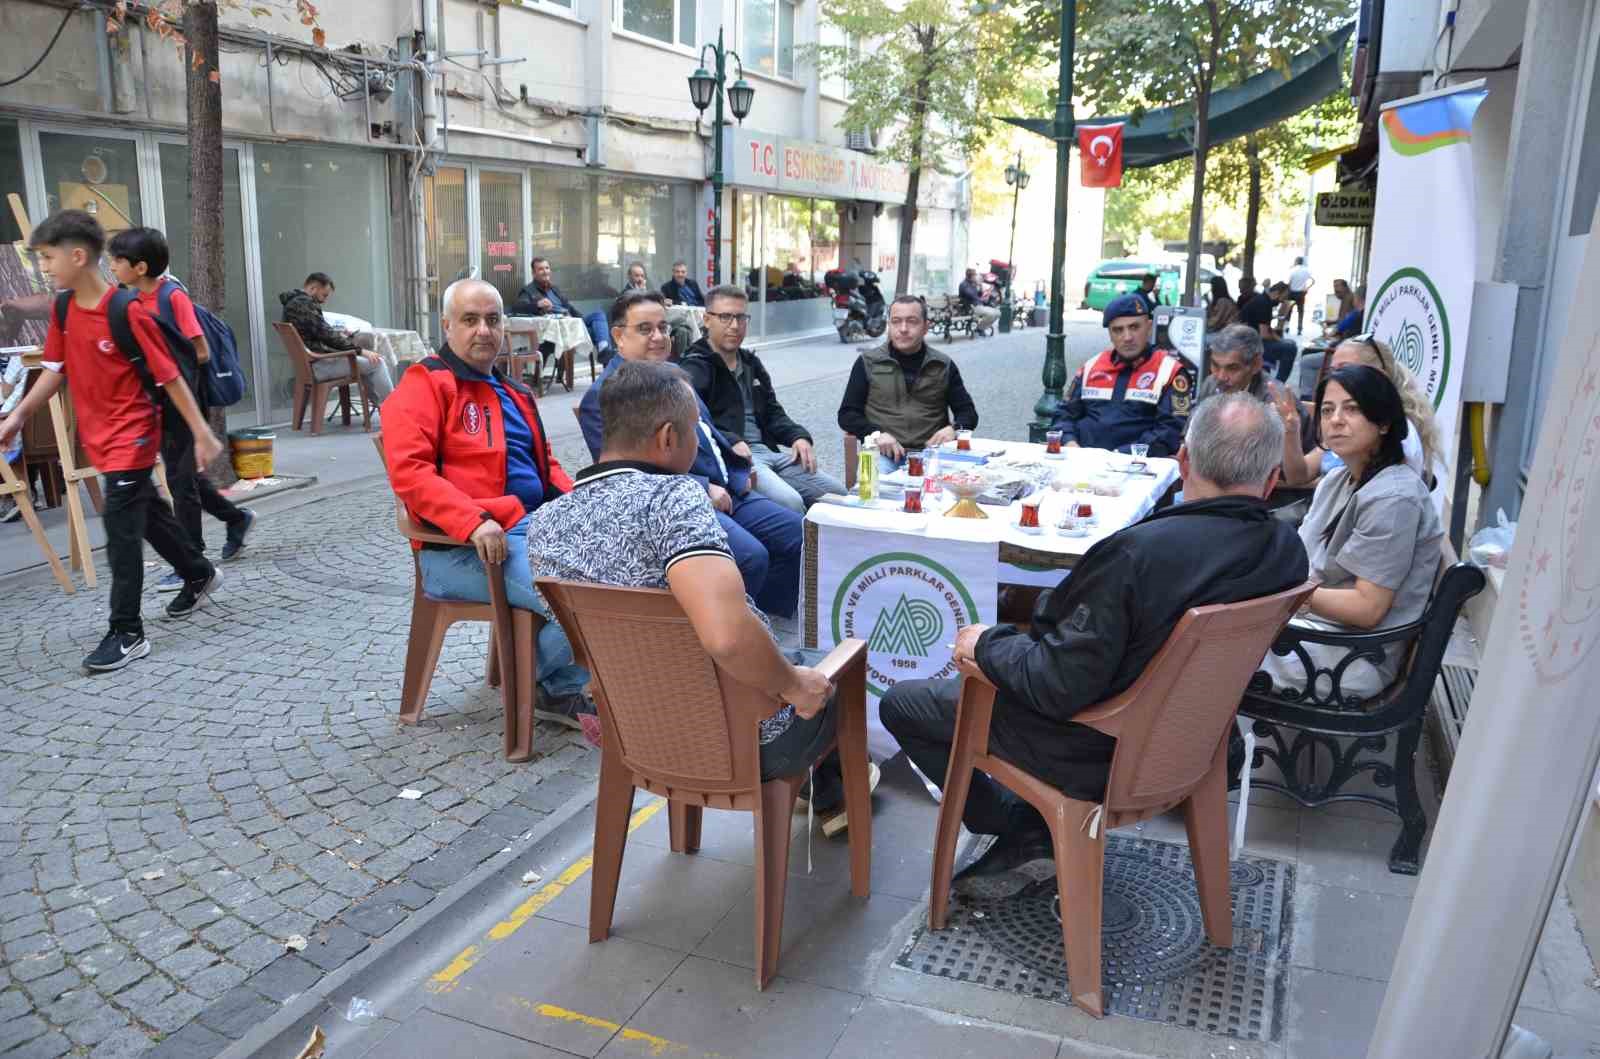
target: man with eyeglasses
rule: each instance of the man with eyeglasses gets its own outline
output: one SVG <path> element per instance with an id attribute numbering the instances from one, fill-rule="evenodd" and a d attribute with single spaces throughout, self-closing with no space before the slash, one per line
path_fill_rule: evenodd
<path id="1" fill-rule="evenodd" d="M 823 494 L 845 492 L 843 482 L 819 470 L 810 433 L 790 418 L 777 398 L 770 375 L 758 356 L 741 346 L 750 320 L 747 295 L 741 287 L 723 284 L 708 292 L 705 319 L 707 335 L 689 347 L 681 364 L 717 427 L 731 439 L 739 439 L 733 449 L 763 469 L 754 485 L 763 495 L 800 515 Z"/>
<path id="2" fill-rule="evenodd" d="M 502 563 L 509 606 L 541 614 L 546 620 L 539 634 L 535 716 L 583 730 L 593 740 L 599 739 L 594 707 L 584 692 L 589 673 L 576 664 L 566 635 L 534 589 L 525 542 L 529 513 L 573 488 L 571 480 L 551 450 L 533 393 L 522 383 L 493 368 L 504 338 L 503 299 L 496 288 L 480 279 L 462 279 L 450 285 L 443 295 L 442 314 L 445 342 L 437 353 L 408 368 L 385 405 L 383 445 L 390 483 L 412 517 L 471 547 L 417 546 L 424 592 L 435 598 L 488 603 L 487 562 Z"/>
<path id="3" fill-rule="evenodd" d="M 790 619 L 798 607 L 802 540 L 802 517 L 760 494 L 753 486 L 761 476 L 748 456 L 716 426 L 704 402 L 697 399 L 700 416 L 698 423 L 699 449 L 689 473 L 705 487 L 730 544 L 748 592 L 759 608 L 770 615 Z M 592 457 L 598 459 L 604 445 L 600 400 L 602 388 L 622 363 L 632 361 L 665 362 L 670 354 L 670 333 L 664 298 L 654 291 L 627 291 L 617 298 L 610 311 L 611 332 L 617 353 L 579 403 L 579 423 Z"/>
<path id="4" fill-rule="evenodd" d="M 920 297 L 900 294 L 889 306 L 888 343 L 862 353 L 855 363 L 836 417 L 840 428 L 863 439 L 875 433 L 881 462 L 898 465 L 908 450 L 916 450 L 954 440 L 957 430 L 977 428 L 979 414 L 952 358 L 924 342 L 928 327 L 926 306 Z"/>

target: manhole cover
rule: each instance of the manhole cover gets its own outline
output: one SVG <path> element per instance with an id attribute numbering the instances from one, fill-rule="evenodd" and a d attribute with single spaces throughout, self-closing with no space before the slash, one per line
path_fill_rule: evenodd
<path id="1" fill-rule="evenodd" d="M 1108 1012 L 1248 1040 L 1275 1041 L 1279 1034 L 1277 1015 L 1287 963 L 1293 867 L 1268 858 L 1246 857 L 1235 860 L 1230 873 L 1235 943 L 1231 951 L 1215 947 L 1206 938 L 1187 846 L 1112 835 L 1106 849 L 1102 941 L 1103 991 Z M 1057 891 L 1054 876 L 1031 883 L 1009 897 L 953 897 L 948 929 L 936 933 L 920 927 L 896 962 L 902 968 L 1070 1005 L 1060 925 L 1053 911 Z"/>

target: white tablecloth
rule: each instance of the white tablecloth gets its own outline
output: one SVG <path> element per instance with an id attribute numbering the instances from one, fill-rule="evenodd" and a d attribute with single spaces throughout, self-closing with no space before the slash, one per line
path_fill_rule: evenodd
<path id="1" fill-rule="evenodd" d="M 826 649 L 851 635 L 868 641 L 869 749 L 877 760 L 892 754 L 896 746 L 878 722 L 878 701 L 886 689 L 902 679 L 954 677 L 949 647 L 959 626 L 995 621 L 999 584 L 1054 586 L 1063 578 L 1062 560 L 1083 555 L 1096 541 L 1146 516 L 1179 478 L 1176 460 L 1149 459 L 1149 475 L 1118 475 L 1122 496 L 1089 495 L 1100 523 L 1086 537 L 1062 537 L 1053 528 L 1080 483 L 1091 484 L 1095 475 L 1114 465 L 1126 466 L 1129 458 L 1100 450 L 1071 449 L 1059 460 L 1045 461 L 1043 446 L 975 440 L 975 451 L 1005 448 L 993 461 L 1034 461 L 1056 466 L 1055 480 L 1064 487 L 1047 493 L 1040 513 L 1045 532 L 1033 536 L 1016 527 L 1021 505 L 984 506 L 988 519 L 944 517 L 957 498 L 947 492 L 925 498 L 923 515 L 904 514 L 899 500 L 881 500 L 869 506 L 821 502 L 808 509 L 802 623 L 806 644 Z M 1025 556 L 1000 557 L 1003 544 L 1031 550 L 1051 563 L 1028 564 Z"/>
<path id="2" fill-rule="evenodd" d="M 323 315 L 325 321 L 332 327 L 352 332 L 374 331 L 373 325 L 367 320 L 348 314 L 324 310 Z"/>
<path id="3" fill-rule="evenodd" d="M 698 306 L 674 305 L 668 307 L 666 315 L 669 323 L 686 322 L 692 329 L 697 339 L 702 331 L 706 308 Z"/>
<path id="4" fill-rule="evenodd" d="M 374 349 L 385 357 L 392 369 L 420 361 L 428 356 L 433 352 L 417 332 L 399 329 L 372 328 L 371 332 L 374 336 Z"/>
<path id="5" fill-rule="evenodd" d="M 581 354 L 592 352 L 594 348 L 593 341 L 582 319 L 570 316 L 547 316 L 533 317 L 511 316 L 506 318 L 506 329 L 509 334 L 533 335 L 532 343 L 535 348 L 541 343 L 548 341 L 553 344 L 558 355 L 573 350 Z"/>

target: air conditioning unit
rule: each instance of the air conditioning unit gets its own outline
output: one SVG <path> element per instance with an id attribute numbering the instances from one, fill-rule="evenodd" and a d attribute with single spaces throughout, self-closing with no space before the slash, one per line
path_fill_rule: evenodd
<path id="1" fill-rule="evenodd" d="M 875 151 L 879 145 L 880 134 L 878 130 L 864 131 L 847 131 L 846 136 L 846 145 L 848 149 L 868 152 Z"/>

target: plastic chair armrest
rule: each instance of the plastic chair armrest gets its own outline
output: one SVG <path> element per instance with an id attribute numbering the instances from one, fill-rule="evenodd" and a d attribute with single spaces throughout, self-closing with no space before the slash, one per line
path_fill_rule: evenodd
<path id="1" fill-rule="evenodd" d="M 814 667 L 831 681 L 837 683 L 844 671 L 853 665 L 864 664 L 866 656 L 866 642 L 859 639 L 846 639 L 838 644 L 821 660 Z"/>

